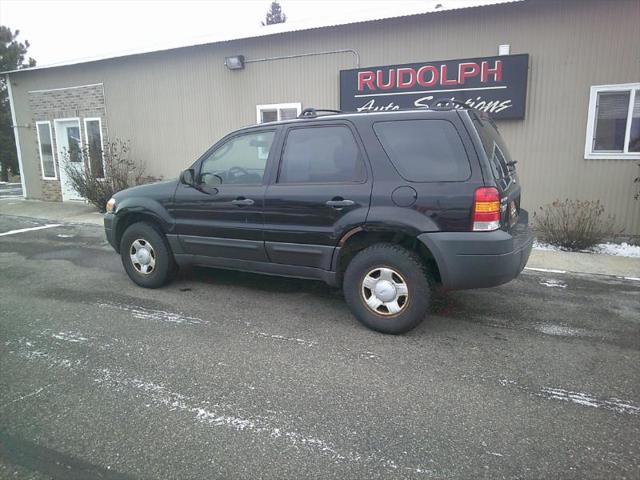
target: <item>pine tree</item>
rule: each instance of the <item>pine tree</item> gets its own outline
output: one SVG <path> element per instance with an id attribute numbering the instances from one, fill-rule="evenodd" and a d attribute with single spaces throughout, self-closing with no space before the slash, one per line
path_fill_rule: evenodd
<path id="1" fill-rule="evenodd" d="M 273 1 L 269 9 L 266 14 L 266 22 L 262 22 L 262 26 L 268 25 L 277 24 L 286 22 L 286 16 L 282 10 L 282 8 L 278 1 Z"/>
<path id="2" fill-rule="evenodd" d="M 12 120 L 6 80 L 6 75 L 1 75 L 0 80 L 0 155 L 1 181 L 8 181 L 9 168 L 14 174 L 19 172 Z M 0 72 L 35 66 L 36 62 L 33 58 L 28 58 L 25 64 L 25 59 L 29 45 L 28 40 L 23 43 L 17 41 L 19 30 L 12 32 L 10 28 L 0 25 Z"/>

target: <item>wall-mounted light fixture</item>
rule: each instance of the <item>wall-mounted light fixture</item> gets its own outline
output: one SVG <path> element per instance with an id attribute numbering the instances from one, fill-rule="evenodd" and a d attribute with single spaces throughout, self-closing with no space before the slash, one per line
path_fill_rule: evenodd
<path id="1" fill-rule="evenodd" d="M 243 55 L 236 55 L 238 56 L 234 56 L 226 57 L 224 62 L 226 67 L 231 70 L 239 70 L 244 68 L 245 60 Z"/>
<path id="2" fill-rule="evenodd" d="M 508 44 L 502 44 L 498 46 L 498 55 L 500 56 L 505 55 L 509 55 L 510 53 L 510 45 Z"/>

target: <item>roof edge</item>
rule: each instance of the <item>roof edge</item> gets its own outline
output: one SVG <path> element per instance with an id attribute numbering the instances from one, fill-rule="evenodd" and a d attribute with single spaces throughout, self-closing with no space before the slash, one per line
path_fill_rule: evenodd
<path id="1" fill-rule="evenodd" d="M 424 9 L 424 7 L 414 12 L 388 15 L 380 17 L 369 12 L 370 18 L 345 19 L 341 21 L 330 20 L 326 19 L 311 25 L 308 21 L 303 21 L 264 26 L 257 30 L 247 31 L 238 35 L 222 35 L 218 38 L 208 36 L 200 41 L 193 39 L 190 43 L 157 45 L 153 47 L 145 47 L 119 53 L 108 54 L 91 57 L 86 57 L 32 67 L 2 71 L 0 75 L 5 75 L 22 72 L 26 72 L 71 66 L 130 57 L 152 53 L 158 53 L 193 47 L 220 44 L 233 41 L 257 38 L 335 27 L 365 23 L 369 23 L 394 19 L 427 15 L 432 14 L 510 4 L 524 2 L 528 0 L 478 0 L 488 2 L 475 5 L 457 6 L 454 2 L 446 6 Z"/>

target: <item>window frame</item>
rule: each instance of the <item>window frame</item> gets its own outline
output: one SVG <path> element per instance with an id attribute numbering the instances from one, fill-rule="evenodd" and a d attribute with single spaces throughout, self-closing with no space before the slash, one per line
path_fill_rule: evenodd
<path id="1" fill-rule="evenodd" d="M 628 152 L 629 146 L 633 109 L 636 97 L 636 91 L 640 90 L 640 83 L 628 83 L 624 84 L 616 84 L 591 86 L 587 123 L 584 158 L 598 160 L 612 159 L 625 160 L 640 160 L 640 152 Z M 598 94 L 607 92 L 629 92 L 629 103 L 627 111 L 627 122 L 625 128 L 625 136 L 622 152 L 593 151 L 594 137 L 597 120 L 596 116 L 597 112 L 597 106 Z"/>
<path id="2" fill-rule="evenodd" d="M 277 122 L 282 121 L 280 111 L 282 109 L 296 109 L 297 116 L 301 114 L 302 108 L 301 102 L 294 102 L 292 103 L 264 104 L 256 105 L 256 116 L 257 124 L 262 125 L 274 122 L 262 122 L 262 118 L 261 113 L 265 110 L 276 110 L 277 114 Z"/>
<path id="3" fill-rule="evenodd" d="M 100 180 L 104 180 L 106 177 L 106 168 L 104 160 L 104 144 L 103 137 L 102 122 L 101 117 L 87 117 L 83 119 L 83 124 L 85 132 L 85 144 L 87 147 L 87 152 L 90 158 L 90 151 L 89 152 L 90 145 L 88 136 L 88 132 L 87 123 L 91 121 L 98 121 L 100 137 L 100 144 L 102 152 L 103 177 L 97 178 Z M 91 172 L 91 158 L 88 159 L 87 166 Z"/>
<path id="4" fill-rule="evenodd" d="M 326 185 L 360 185 L 368 183 L 370 174 L 367 160 L 363 149 L 359 137 L 349 123 L 334 123 L 322 122 L 322 124 L 308 124 L 291 126 L 283 132 L 283 138 L 279 153 L 278 163 L 274 180 L 274 185 L 285 186 L 303 186 L 307 185 L 311 186 Z M 280 179 L 281 170 L 284 162 L 284 156 L 289 135 L 292 131 L 304 129 L 317 128 L 326 128 L 328 127 L 342 127 L 347 129 L 351 134 L 358 150 L 360 160 L 364 169 L 364 177 L 361 181 L 339 182 L 281 182 Z"/>
<path id="5" fill-rule="evenodd" d="M 42 179 L 47 180 L 58 180 L 56 161 L 53 132 L 51 122 L 52 121 L 35 121 L 38 145 L 38 149 L 40 157 L 41 169 L 42 175 Z M 48 125 L 50 138 L 53 163 L 54 177 L 49 177 L 45 176 L 45 172 L 42 151 L 42 144 L 40 136 L 39 125 L 44 125 Z"/>
<path id="6" fill-rule="evenodd" d="M 258 183 L 238 184 L 221 184 L 216 188 L 231 186 L 265 186 L 267 177 L 270 167 L 270 160 L 277 145 L 278 135 L 278 129 L 273 127 L 269 128 L 267 127 L 235 132 L 222 138 L 201 155 L 199 159 L 194 164 L 193 168 L 196 173 L 196 179 L 198 188 L 203 188 L 203 184 L 199 182 L 204 162 L 213 154 L 229 142 L 235 140 L 240 137 L 254 134 L 273 133 L 273 139 L 265 163 L 265 169 L 263 175 L 262 182 Z"/>

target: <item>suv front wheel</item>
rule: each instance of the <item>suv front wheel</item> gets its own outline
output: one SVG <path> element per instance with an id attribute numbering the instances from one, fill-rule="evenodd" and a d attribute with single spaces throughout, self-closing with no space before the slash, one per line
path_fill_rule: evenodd
<path id="1" fill-rule="evenodd" d="M 384 243 L 371 246 L 358 253 L 347 266 L 343 282 L 343 289 L 346 301 L 356 318 L 367 327 L 384 333 L 397 334 L 406 332 L 414 328 L 423 320 L 429 309 L 431 293 L 428 274 L 422 261 L 415 253 L 397 245 Z"/>
<path id="2" fill-rule="evenodd" d="M 143 222 L 131 224 L 125 231 L 120 242 L 120 252 L 123 265 L 130 279 L 140 286 L 147 288 L 157 288 L 169 281 L 176 269 L 174 258 L 165 237 L 150 224 Z"/>

